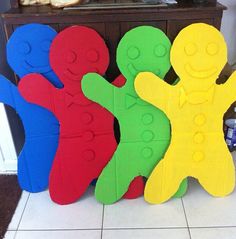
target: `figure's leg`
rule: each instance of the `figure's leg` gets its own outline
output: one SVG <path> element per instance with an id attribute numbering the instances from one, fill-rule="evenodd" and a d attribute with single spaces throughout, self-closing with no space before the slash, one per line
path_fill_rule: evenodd
<path id="1" fill-rule="evenodd" d="M 158 164 L 160 161 L 164 156 L 166 152 L 166 150 L 169 145 L 169 140 L 162 140 L 153 142 L 152 143 L 147 146 L 152 149 L 154 153 L 153 153 L 152 157 L 147 160 L 144 156 L 143 158 L 142 163 L 142 170 L 145 176 L 148 178 L 151 174 L 154 169 Z M 179 188 L 177 192 L 172 196 L 176 198 L 182 197 L 186 192 L 187 190 L 187 179 L 184 179 L 181 183 Z M 140 150 L 142 148 L 141 144 L 140 146 Z M 170 154 L 170 152 L 167 153 Z"/>
<path id="2" fill-rule="evenodd" d="M 63 157 L 58 156 L 55 161 L 53 168 L 50 175 L 50 181 L 49 186 L 51 199 L 55 202 L 62 205 L 70 204 L 76 201 L 84 194 L 88 187 L 91 181 L 90 175 L 86 176 L 86 173 L 88 173 L 88 168 L 83 165 L 78 165 L 74 163 L 75 158 Z M 72 163 L 69 165 L 65 162 Z"/>
<path id="3" fill-rule="evenodd" d="M 73 202 L 77 200 L 84 194 L 87 189 L 89 185 L 94 179 L 98 178 L 103 169 L 107 164 L 111 158 L 116 148 L 116 143 L 113 135 L 99 135 L 101 136 L 95 137 L 91 140 L 87 141 L 80 137 L 76 138 L 69 138 L 60 140 L 60 144 L 50 177 L 50 193 L 52 200 L 60 204 L 68 204 Z M 106 147 L 108 141 L 110 143 L 109 147 Z"/>
<path id="4" fill-rule="evenodd" d="M 21 152 L 18 159 L 18 180 L 21 188 L 27 191 L 35 193 L 40 192 L 44 190 L 48 187 L 49 175 L 55 155 L 57 149 L 58 141 L 58 136 L 49 136 L 42 138 L 33 138 L 27 139 Z"/>
<path id="5" fill-rule="evenodd" d="M 180 198 L 184 196 L 187 190 L 188 186 L 188 182 L 187 178 L 183 180 L 180 185 L 178 191 L 172 196 L 175 198 Z"/>
<path id="6" fill-rule="evenodd" d="M 123 198 L 128 199 L 134 199 L 139 197 L 143 195 L 144 189 L 145 184 L 142 176 L 137 176 L 130 184 L 128 190 L 124 195 Z"/>
<path id="7" fill-rule="evenodd" d="M 101 171 L 105 168 L 107 164 L 111 159 L 117 147 L 117 145 L 113 135 L 106 135 L 102 136 L 99 136 L 94 142 L 93 148 L 97 148 L 98 149 L 97 153 L 97 157 L 100 159 L 94 163 L 91 167 L 94 168 L 94 177 L 98 177 L 101 173 Z M 123 198 L 129 199 L 133 199 L 143 195 L 144 189 L 144 182 L 142 176 L 137 176 L 139 177 L 134 178 L 129 187 L 127 192 L 124 194 Z M 107 142 L 109 142 L 109 147 L 107 147 Z M 103 149 L 106 148 L 106 150 Z"/>
<path id="8" fill-rule="evenodd" d="M 74 186 L 74 182 L 72 180 L 72 172 L 70 172 L 70 168 L 63 162 L 68 161 L 72 161 L 71 158 L 65 157 L 64 156 L 57 153 L 52 169 L 50 175 L 49 185 L 49 189 L 50 195 L 52 200 L 57 203 L 63 205 L 72 203 L 77 200 L 76 199 L 76 191 Z"/>
<path id="9" fill-rule="evenodd" d="M 206 157 L 201 163 L 202 163 L 199 169 L 197 177 L 200 183 L 207 192 L 214 196 L 218 197 L 222 197 L 227 195 L 231 193 L 235 186 L 235 169 L 232 157 L 227 148 L 225 143 L 223 141 L 222 145 L 218 144 L 217 148 L 213 143 L 208 149 L 206 153 Z"/>
<path id="10" fill-rule="evenodd" d="M 182 167 L 176 163 L 175 158 L 163 158 L 153 171 L 150 176 L 146 184 L 144 195 L 147 202 L 155 204 L 162 203 L 166 201 L 172 197 L 177 191 L 181 183 L 186 177 L 187 176 L 184 169 L 180 168 Z"/>
<path id="11" fill-rule="evenodd" d="M 86 190 L 92 179 L 88 178 L 89 172 L 87 168 L 87 164 L 83 160 L 81 154 L 81 149 L 84 145 L 81 142 L 81 138 L 74 138 L 70 139 L 60 139 L 60 142 L 50 175 L 49 185 L 50 195 L 53 201 L 59 204 L 69 204 L 75 202 Z"/>
<path id="12" fill-rule="evenodd" d="M 134 166 L 136 161 L 132 152 L 135 152 L 130 143 L 128 148 L 126 144 L 120 143 L 112 159 L 103 170 L 101 174 L 98 179 L 95 190 L 95 195 L 97 200 L 105 204 L 111 204 L 119 200 L 127 191 L 131 182 L 138 174 L 138 170 Z M 127 152 L 131 152 L 128 155 Z"/>
<path id="13" fill-rule="evenodd" d="M 31 174 L 28 168 L 27 161 L 27 157 L 28 153 L 26 153 L 26 151 L 24 147 L 23 148 L 18 158 L 17 174 L 18 178 L 19 186 L 20 184 L 21 189 L 32 193 L 36 191 L 36 189 L 32 187 L 32 183 Z M 38 187 L 37 189 L 39 189 Z"/>

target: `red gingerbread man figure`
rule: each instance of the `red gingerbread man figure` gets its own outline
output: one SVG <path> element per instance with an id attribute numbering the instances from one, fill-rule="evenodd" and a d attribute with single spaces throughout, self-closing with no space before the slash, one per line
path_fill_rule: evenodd
<path id="1" fill-rule="evenodd" d="M 91 72 L 96 72 L 102 75 L 106 72 L 109 62 L 109 53 L 104 41 L 95 30 L 82 26 L 73 26 L 64 30 L 58 34 L 51 45 L 50 54 L 50 59 L 51 67 L 65 86 L 61 89 L 56 88 L 42 76 L 38 74 L 30 74 L 21 79 L 19 86 L 20 92 L 28 101 L 42 106 L 48 109 L 54 113 L 60 122 L 60 134 L 59 145 L 50 175 L 49 186 L 50 195 L 53 201 L 60 204 L 69 204 L 79 199 L 93 179 L 97 178 L 112 156 L 117 146 L 113 130 L 114 117 L 102 107 L 86 98 L 83 93 L 81 87 L 81 80 L 84 74 Z M 141 178 L 136 178 L 133 182 L 127 194 L 126 198 L 134 198 L 140 195 L 143 191 L 143 183 Z M 119 85 L 118 81 L 115 85 Z"/>

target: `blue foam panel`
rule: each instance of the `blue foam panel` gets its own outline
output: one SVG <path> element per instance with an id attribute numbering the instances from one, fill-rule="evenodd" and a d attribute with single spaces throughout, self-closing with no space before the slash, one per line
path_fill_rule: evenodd
<path id="1" fill-rule="evenodd" d="M 16 86 L 0 74 L 0 102 L 8 105 L 15 109 L 22 121 L 25 132 L 25 143 L 21 152 L 18 158 L 18 180 L 21 187 L 23 189 L 30 192 L 39 192 L 45 190 L 48 186 L 49 174 L 58 145 L 59 133 L 59 123 L 55 116 L 47 110 L 39 106 L 26 102 L 20 94 Z"/>

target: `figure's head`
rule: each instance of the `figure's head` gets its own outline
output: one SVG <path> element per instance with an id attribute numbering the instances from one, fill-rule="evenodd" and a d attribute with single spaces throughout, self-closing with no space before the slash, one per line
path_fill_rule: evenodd
<path id="1" fill-rule="evenodd" d="M 184 85 L 186 80 L 190 84 L 199 84 L 203 86 L 209 86 L 213 84 L 217 78 L 227 61 L 227 47 L 223 37 L 221 33 L 217 29 L 212 26 L 205 24 L 201 23 L 197 23 L 189 26 L 180 31 L 180 32 L 174 41 L 171 50 L 171 62 L 174 69 L 180 78 Z"/>
<path id="2" fill-rule="evenodd" d="M 170 61 L 169 56 L 171 44 L 170 41 L 164 32 L 163 32 L 157 28 L 149 26 L 141 26 L 133 29 L 127 32 L 122 38 L 119 43 L 117 50 L 117 63 L 121 73 L 125 76 L 127 80 L 134 80 L 136 76 L 139 72 L 149 71 L 163 78 L 170 68 Z"/>
<path id="3" fill-rule="evenodd" d="M 16 29 L 11 36 L 7 44 L 7 59 L 9 64 L 16 74 L 21 78 L 25 75 L 31 73 L 36 73 L 45 74 L 52 71 L 49 61 L 49 52 L 52 40 L 54 39 L 57 33 L 54 29 L 46 25 L 32 23 L 21 26 Z"/>
<path id="4" fill-rule="evenodd" d="M 109 62 L 109 53 L 106 45 L 104 41 L 100 35 L 94 30 L 90 28 L 83 26 L 72 26 L 60 32 L 54 40 L 51 47 L 50 56 L 50 62 L 53 69 L 63 82 L 66 80 L 68 85 L 72 81 L 77 82 L 82 80 L 83 75 L 90 72 L 96 72 L 102 75 L 106 72 Z"/>

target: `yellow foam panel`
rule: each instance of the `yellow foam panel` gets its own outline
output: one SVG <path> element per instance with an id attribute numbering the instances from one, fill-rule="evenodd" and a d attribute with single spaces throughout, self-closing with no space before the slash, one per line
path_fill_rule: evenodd
<path id="1" fill-rule="evenodd" d="M 236 99 L 236 73 L 232 74 L 225 84 L 217 85 L 216 80 L 227 61 L 227 47 L 224 39 L 221 33 L 215 28 L 209 25 L 200 23 L 190 25 L 182 30 L 175 39 L 172 47 L 170 56 L 172 65 L 180 79 L 178 85 L 169 85 L 154 74 L 149 72 L 139 73 L 135 80 L 135 89 L 140 97 L 165 112 L 170 120 L 172 132 L 171 141 L 170 145 L 164 157 L 152 172 L 147 182 L 145 190 L 145 200 L 153 204 L 165 202 L 177 191 L 182 180 L 189 176 L 196 178 L 205 190 L 210 194 L 217 197 L 221 197 L 229 194 L 233 191 L 235 184 L 235 170 L 231 154 L 228 150 L 225 142 L 222 128 L 223 124 L 223 115 L 229 107 Z"/>

